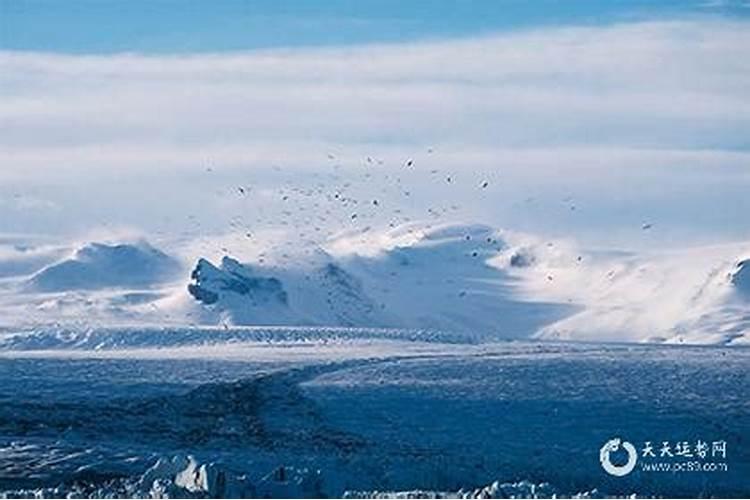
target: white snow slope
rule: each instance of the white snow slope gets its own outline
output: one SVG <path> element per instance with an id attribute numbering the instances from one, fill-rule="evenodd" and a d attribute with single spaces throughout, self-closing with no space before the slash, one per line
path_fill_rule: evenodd
<path id="1" fill-rule="evenodd" d="M 72 257 L 44 268 L 32 276 L 27 285 L 34 291 L 52 292 L 70 290 L 88 290 L 112 287 L 147 287 L 174 276 L 179 269 L 179 264 L 173 259 L 145 242 L 138 242 L 133 244 L 124 244 L 110 245 L 99 243 L 91 243 L 77 250 Z"/>
<path id="2" fill-rule="evenodd" d="M 145 243 L 113 245 L 90 244 L 77 251 L 72 258 L 47 265 L 30 276 L 16 276 L 0 281 L 0 302 L 6 327 L 80 324 L 88 326 L 121 324 L 182 325 L 261 325 L 382 327 L 431 330 L 469 334 L 490 340 L 529 337 L 597 341 L 748 344 L 750 326 L 750 244 L 730 244 L 645 255 L 612 251 L 584 251 L 571 242 L 545 240 L 475 224 L 431 225 L 415 223 L 383 231 L 368 229 L 338 236 L 322 246 L 304 245 L 292 252 L 263 252 L 263 257 L 241 260 L 225 255 L 219 262 L 197 257 L 189 277 L 179 273 L 178 261 Z M 14 269 L 25 269 L 16 252 Z M 29 251 L 32 260 L 48 253 Z"/>

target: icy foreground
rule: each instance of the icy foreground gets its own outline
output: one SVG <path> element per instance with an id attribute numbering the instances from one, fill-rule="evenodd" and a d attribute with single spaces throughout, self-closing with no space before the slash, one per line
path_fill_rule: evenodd
<path id="1" fill-rule="evenodd" d="M 264 497 L 404 497 L 621 496 L 747 496 L 750 459 L 746 445 L 750 430 L 748 399 L 750 353 L 745 348 L 605 345 L 518 341 L 498 343 L 442 342 L 438 336 L 420 342 L 418 332 L 379 334 L 361 329 L 271 331 L 195 329 L 189 342 L 157 347 L 123 345 L 116 339 L 153 337 L 154 332 L 90 331 L 90 341 L 60 345 L 58 350 L 0 351 L 0 496 L 167 497 L 259 496 Z M 607 475 L 598 462 L 600 446 L 615 435 L 634 441 L 726 440 L 728 471 L 682 474 L 635 471 L 623 479 Z"/>
<path id="2" fill-rule="evenodd" d="M 176 455 L 169 458 L 160 458 L 141 475 L 134 478 L 121 478 L 107 481 L 105 485 L 81 484 L 33 489 L 22 489 L 0 492 L 0 498 L 240 498 L 322 498 L 325 494 L 321 471 L 280 466 L 254 483 L 245 474 L 236 474 L 214 463 L 199 464 L 193 456 Z M 496 481 L 490 485 L 466 491 L 462 490 L 451 492 L 423 490 L 397 491 L 345 491 L 340 496 L 344 498 L 436 498 L 472 499 L 495 498 L 549 498 L 561 496 L 547 483 L 536 484 L 526 481 L 503 483 Z M 601 498 L 597 489 L 571 496 L 574 498 Z M 10 453 L 16 451 L 11 446 Z"/>
<path id="3" fill-rule="evenodd" d="M 46 331 L 50 325 L 69 327 L 115 324 L 249 326 L 334 326 L 431 330 L 471 336 L 485 340 L 539 338 L 574 340 L 747 345 L 750 322 L 750 245 L 733 244 L 650 254 L 584 250 L 567 241 L 549 241 L 479 225 L 462 224 L 433 226 L 415 223 L 383 231 L 368 229 L 341 235 L 320 246 L 308 244 L 262 247 L 242 257 L 194 258 L 182 251 L 183 263 L 144 242 L 117 244 L 88 244 L 61 260 L 62 249 L 51 247 L 14 247 L 0 264 L 6 276 L 0 283 L 0 305 L 8 331 L 37 326 Z"/>

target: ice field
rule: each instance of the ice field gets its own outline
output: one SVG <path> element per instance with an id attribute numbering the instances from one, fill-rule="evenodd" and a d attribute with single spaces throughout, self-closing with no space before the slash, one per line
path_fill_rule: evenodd
<path id="1" fill-rule="evenodd" d="M 131 342 L 122 344 L 123 330 L 86 331 L 76 343 L 73 331 L 55 346 L 28 334 L 4 336 L 0 358 L 0 486 L 3 495 L 150 496 L 349 496 L 381 494 L 463 496 L 600 496 L 605 495 L 746 496 L 750 457 L 746 447 L 750 434 L 750 353 L 746 348 L 569 343 L 518 341 L 487 343 L 417 331 L 406 332 L 365 329 L 218 329 L 184 332 L 155 334 L 127 332 Z M 674 473 L 636 470 L 625 478 L 606 475 L 599 462 L 600 445 L 616 436 L 635 442 L 726 441 L 726 471 Z"/>

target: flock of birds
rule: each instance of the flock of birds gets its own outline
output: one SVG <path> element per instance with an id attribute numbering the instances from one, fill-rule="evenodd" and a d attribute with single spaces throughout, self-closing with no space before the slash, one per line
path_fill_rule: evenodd
<path id="1" fill-rule="evenodd" d="M 259 229 L 272 228 L 293 229 L 294 241 L 279 243 L 265 251 L 261 258 L 280 249 L 279 245 L 315 246 L 343 230 L 358 229 L 365 233 L 373 226 L 380 223 L 392 228 L 426 217 L 432 220 L 442 219 L 461 211 L 461 204 L 431 199 L 432 204 L 421 210 L 419 205 L 426 200 L 416 200 L 414 187 L 425 180 L 416 178 L 417 171 L 415 158 L 407 158 L 399 169 L 388 169 L 385 160 L 371 156 L 364 157 L 362 169 L 346 171 L 334 153 L 327 153 L 328 171 L 307 173 L 289 170 L 287 178 L 283 179 L 284 170 L 279 166 L 272 167 L 271 171 L 282 180 L 272 193 L 261 184 L 242 184 L 231 188 L 239 199 L 239 213 L 229 217 L 228 232 L 242 235 L 247 239 L 255 239 Z M 190 221 L 198 236 L 202 230 L 197 216 L 189 214 Z M 439 181 L 441 177 L 440 169 L 430 169 L 429 174 L 430 181 Z M 446 185 L 454 184 L 457 175 L 450 173 L 441 176 Z M 481 179 L 476 185 L 479 191 L 490 188 L 490 179 Z M 228 190 L 224 188 L 215 192 L 217 196 L 226 197 Z M 217 170 L 210 166 L 205 168 L 206 174 L 215 174 Z M 289 258 L 289 252 L 283 250 L 276 255 Z M 230 248 L 222 246 L 222 253 L 230 253 Z M 427 148 L 427 155 L 433 154 L 434 148 Z"/>
<path id="2" fill-rule="evenodd" d="M 385 160 L 369 156 L 364 157 L 363 164 L 364 168 L 344 171 L 342 164 L 334 153 L 326 154 L 329 165 L 329 171 L 307 173 L 289 170 L 289 176 L 270 192 L 260 184 L 243 184 L 232 188 L 240 199 L 239 212 L 229 218 L 228 232 L 242 235 L 247 239 L 254 239 L 258 229 L 275 227 L 294 230 L 295 240 L 281 244 L 299 246 L 300 242 L 315 245 L 343 230 L 358 229 L 365 234 L 375 224 L 386 224 L 391 228 L 427 217 L 431 220 L 447 219 L 461 214 L 462 204 L 435 197 L 416 199 L 414 186 L 424 185 L 426 177 L 418 177 L 415 158 L 409 157 L 403 161 L 401 168 L 388 169 Z M 441 181 L 448 185 L 457 185 L 458 175 L 432 168 L 428 172 L 428 181 Z M 472 181 L 478 191 L 487 191 L 491 184 L 487 177 Z M 578 209 L 571 195 L 561 200 L 571 212 Z M 200 224 L 195 215 L 188 215 L 195 228 L 200 232 Z M 283 177 L 283 168 L 274 165 L 272 172 Z M 653 223 L 644 222 L 640 229 L 647 231 L 653 228 Z M 480 194 L 476 193 L 463 201 L 474 203 Z M 216 191 L 217 196 L 226 197 L 227 188 Z M 528 196 L 523 203 L 533 204 L 535 199 Z M 205 168 L 208 174 L 215 173 L 215 168 L 210 166 Z M 427 148 L 426 153 L 431 156 L 435 149 Z M 230 249 L 223 245 L 222 252 L 229 253 Z M 283 258 L 289 252 L 283 251 L 278 254 Z M 269 252 L 279 248 L 269 248 Z"/>
<path id="3" fill-rule="evenodd" d="M 430 164 L 434 149 L 428 148 L 426 157 L 419 155 L 399 161 L 388 161 L 372 156 L 365 156 L 355 165 L 346 167 L 333 152 L 326 155 L 327 167 L 313 171 L 302 171 L 273 166 L 262 172 L 255 170 L 253 182 L 236 184 L 224 169 L 211 165 L 205 165 L 206 185 L 214 186 L 213 193 L 223 216 L 218 222 L 204 204 L 197 204 L 195 213 L 186 213 L 187 222 L 177 236 L 203 257 L 219 254 L 235 257 L 260 264 L 270 272 L 298 259 L 317 253 L 322 246 L 334 236 L 343 233 L 366 235 L 373 227 L 400 227 L 414 221 L 434 221 L 436 225 L 453 220 L 465 218 L 475 203 L 490 203 L 503 185 L 497 172 L 480 175 L 469 170 L 453 171 L 436 168 L 419 168 L 424 164 Z M 579 210 L 572 195 L 561 199 L 563 209 L 572 213 Z M 268 239 L 268 231 L 282 229 L 283 237 Z M 527 196 L 522 202 L 531 208 L 536 202 L 534 196 Z M 649 232 L 654 226 L 652 222 L 643 222 L 640 229 Z M 170 316 L 155 304 L 150 304 L 155 313 Z M 478 258 L 479 252 L 469 251 L 466 258 Z M 551 285 L 555 280 L 554 274 L 547 274 L 546 279 Z M 457 290 L 458 297 L 467 297 L 466 290 Z M 429 222 L 419 226 L 420 230 L 430 228 Z M 578 255 L 575 262 L 581 263 L 584 256 Z M 607 277 L 614 279 L 615 271 L 611 271 Z"/>
<path id="4" fill-rule="evenodd" d="M 312 253 L 329 238 L 343 231 L 354 229 L 364 235 L 374 226 L 387 224 L 391 229 L 416 220 L 430 219 L 438 222 L 461 214 L 462 204 L 439 197 L 416 199 L 414 186 L 423 186 L 425 182 L 442 183 L 446 186 L 457 187 L 459 176 L 455 173 L 433 168 L 421 172 L 414 157 L 409 157 L 392 169 L 385 160 L 371 156 L 365 156 L 359 169 L 344 169 L 343 164 L 333 152 L 326 154 L 328 170 L 307 173 L 291 170 L 287 172 L 278 165 L 270 168 L 276 177 L 283 177 L 271 191 L 262 183 L 251 183 L 222 188 L 216 192 L 217 196 L 226 197 L 232 190 L 239 199 L 238 213 L 228 219 L 228 232 L 240 236 L 245 242 L 237 240 L 232 244 L 219 247 L 223 254 L 242 255 L 248 240 L 265 246 L 268 242 L 255 240 L 261 230 L 275 227 L 287 230 L 287 238 L 270 243 L 257 254 L 256 261 L 270 268 L 285 265 L 287 261 Z M 475 193 L 464 200 L 473 203 L 491 186 L 490 177 L 471 180 Z M 575 212 L 578 208 L 571 195 L 561 199 L 568 211 Z M 653 228 L 653 223 L 644 222 L 640 228 L 646 232 Z M 215 174 L 217 169 L 208 165 L 206 174 Z M 527 197 L 523 203 L 534 204 L 534 197 Z M 434 155 L 434 148 L 427 148 L 427 156 Z M 555 277 L 549 273 L 546 281 L 553 282 Z M 578 255 L 575 262 L 581 263 L 584 256 Z M 211 245 L 212 241 L 207 237 L 204 244 Z M 476 257 L 478 252 L 472 252 L 467 257 Z M 196 216 L 189 216 L 197 223 Z"/>

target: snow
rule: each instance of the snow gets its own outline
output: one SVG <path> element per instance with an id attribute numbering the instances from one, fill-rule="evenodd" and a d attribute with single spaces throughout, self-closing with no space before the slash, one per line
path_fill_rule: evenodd
<path id="1" fill-rule="evenodd" d="M 292 324 L 419 328 L 475 334 L 490 340 L 513 338 L 552 338 L 569 340 L 746 344 L 750 327 L 750 307 L 746 271 L 736 257 L 747 252 L 748 245 L 738 244 L 690 249 L 666 253 L 640 254 L 612 251 L 586 251 L 567 241 L 549 241 L 474 224 L 428 225 L 414 223 L 382 232 L 374 231 L 350 232 L 335 239 L 324 249 L 317 249 L 314 260 L 293 262 L 281 267 L 234 263 L 223 283 L 230 283 L 231 274 L 273 280 L 288 301 L 279 300 L 262 306 L 224 285 L 216 287 L 207 282 L 204 290 L 221 297 L 211 307 L 232 324 Z"/>
<path id="2" fill-rule="evenodd" d="M 53 292 L 69 290 L 89 290 L 114 287 L 145 287 L 174 278 L 179 270 L 178 262 L 145 242 L 139 242 L 134 244 L 119 244 L 111 245 L 99 243 L 92 243 L 79 248 L 71 258 L 46 267 L 33 275 L 28 283 L 30 289 L 43 292 Z"/>
<path id="3" fill-rule="evenodd" d="M 436 224 L 414 222 L 387 229 L 369 228 L 345 231 L 321 245 L 304 242 L 279 246 L 280 234 L 270 248 L 263 250 L 262 243 L 254 242 L 255 253 L 244 259 L 230 255 L 195 258 L 181 250 L 173 257 L 144 242 L 115 244 L 92 243 L 79 248 L 70 258 L 46 265 L 27 277 L 21 273 L 59 255 L 62 249 L 45 245 L 0 253 L 0 270 L 5 266 L 11 276 L 0 283 L 0 308 L 6 328 L 84 328 L 88 326 L 157 325 L 180 328 L 188 326 L 294 326 L 380 328 L 443 332 L 486 341 L 536 338 L 570 340 L 747 345 L 750 328 L 750 279 L 747 266 L 750 244 L 738 243 L 651 253 L 579 248 L 575 242 L 549 239 L 470 223 Z M 14 264 L 21 253 L 28 253 L 27 265 Z M 185 258 L 192 272 L 182 271 Z"/>
<path id="4" fill-rule="evenodd" d="M 379 245 L 375 250 L 359 237 L 351 234 L 332 242 L 329 249 L 318 249 L 306 260 L 291 262 L 282 267 L 244 264 L 226 257 L 218 267 L 201 258 L 193 272 L 192 294 L 223 319 L 234 325 L 270 324 L 275 325 L 329 325 L 440 330 L 465 334 L 482 334 L 491 338 L 527 338 L 546 323 L 562 318 L 568 305 L 515 300 L 506 271 L 490 266 L 485 261 L 505 246 L 500 234 L 485 225 L 456 225 L 431 227 L 411 225 L 379 235 L 373 234 Z"/>
<path id="5" fill-rule="evenodd" d="M 529 291 L 553 299 L 567 297 L 574 302 L 584 304 L 584 309 L 578 313 L 544 327 L 539 333 L 539 337 L 560 339 L 713 344 L 747 344 L 750 330 L 750 297 L 744 293 L 738 256 L 747 255 L 748 244 L 731 244 L 650 254 L 585 256 L 583 265 L 567 269 L 550 269 L 555 277 L 555 286 L 550 286 L 538 279 Z"/>

